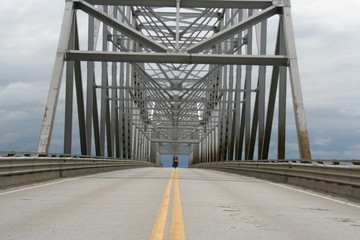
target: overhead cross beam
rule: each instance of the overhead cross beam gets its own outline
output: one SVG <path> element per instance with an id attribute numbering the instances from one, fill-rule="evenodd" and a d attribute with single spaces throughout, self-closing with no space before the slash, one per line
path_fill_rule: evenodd
<path id="1" fill-rule="evenodd" d="M 271 0 L 181 0 L 181 7 L 186 8 L 192 8 L 196 7 L 203 8 L 213 7 L 228 8 L 245 8 L 262 9 L 271 6 L 274 2 Z M 112 5 L 135 6 L 139 6 L 160 7 L 176 7 L 176 0 L 85 0 L 88 2 L 95 5 Z"/>
<path id="2" fill-rule="evenodd" d="M 155 41 L 147 37 L 142 35 L 136 30 L 120 22 L 113 18 L 109 15 L 101 11 L 100 11 L 88 3 L 83 1 L 77 0 L 74 1 L 75 4 L 75 8 L 83 11 L 103 22 L 112 27 L 118 31 L 123 33 L 128 36 L 132 38 L 136 41 L 143 44 L 151 49 L 155 51 L 161 52 L 165 52 L 168 50 L 167 49 Z"/>
<path id="3" fill-rule="evenodd" d="M 212 64 L 255 65 L 286 66 L 288 63 L 288 59 L 286 56 L 250 55 L 241 55 L 219 54 L 211 54 L 207 55 L 203 54 L 175 54 L 147 53 L 125 52 L 111 52 L 89 51 L 81 51 L 71 50 L 65 53 L 65 59 L 68 61 L 98 61 L 102 62 L 106 61 L 117 62 L 125 62 L 148 63 L 167 63 L 190 64 Z"/>
<path id="4" fill-rule="evenodd" d="M 281 8 L 277 6 L 272 6 L 268 8 L 267 8 L 255 15 L 250 17 L 247 19 L 218 33 L 203 41 L 199 42 L 199 43 L 192 46 L 187 49 L 187 52 L 190 53 L 200 52 L 205 49 L 211 47 L 220 42 L 240 32 L 261 22 L 276 14 L 282 13 L 281 12 Z"/>

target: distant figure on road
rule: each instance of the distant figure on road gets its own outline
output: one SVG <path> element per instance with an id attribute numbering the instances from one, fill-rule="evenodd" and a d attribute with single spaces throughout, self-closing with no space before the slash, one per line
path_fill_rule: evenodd
<path id="1" fill-rule="evenodd" d="M 175 155 L 173 157 L 173 165 L 171 165 L 175 168 L 177 168 L 178 164 L 178 157 L 179 156 Z"/>

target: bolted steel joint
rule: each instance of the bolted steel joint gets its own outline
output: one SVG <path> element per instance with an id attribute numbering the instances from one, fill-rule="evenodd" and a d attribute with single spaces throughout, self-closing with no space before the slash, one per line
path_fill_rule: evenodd
<path id="1" fill-rule="evenodd" d="M 286 7 L 291 7 L 291 1 L 289 0 L 273 0 L 273 6 Z"/>

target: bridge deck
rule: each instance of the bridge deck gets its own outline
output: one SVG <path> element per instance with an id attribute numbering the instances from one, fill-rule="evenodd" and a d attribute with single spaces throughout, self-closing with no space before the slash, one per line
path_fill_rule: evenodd
<path id="1" fill-rule="evenodd" d="M 166 168 L 147 168 L 122 171 L 54 181 L 46 184 L 39 184 L 0 192 L 0 228 L 2 239 L 106 239 L 150 239 L 167 183 L 172 182 L 172 188 L 176 190 L 178 180 L 185 234 L 187 239 L 306 239 L 356 239 L 360 232 L 360 205 L 342 202 L 341 200 L 296 188 L 232 174 L 198 169 L 177 169 L 178 179 L 170 180 L 173 170 Z M 172 190 L 165 233 L 169 240 L 172 226 L 172 209 L 175 208 Z"/>

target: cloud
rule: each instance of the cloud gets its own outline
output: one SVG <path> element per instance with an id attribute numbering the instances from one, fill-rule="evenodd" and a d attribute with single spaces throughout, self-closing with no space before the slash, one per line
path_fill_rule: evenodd
<path id="1" fill-rule="evenodd" d="M 336 150 L 331 150 L 317 149 L 313 149 L 312 152 L 312 158 L 315 159 L 344 159 L 343 156 L 343 155 L 340 151 Z"/>
<path id="2" fill-rule="evenodd" d="M 345 107 L 341 109 L 339 109 L 339 113 L 347 117 L 351 118 L 355 118 L 359 119 L 360 117 L 360 107 L 356 106 L 347 106 L 349 107 Z"/>
<path id="3" fill-rule="evenodd" d="M 360 29 L 360 17 L 357 12 L 360 7 L 360 1 L 352 0 L 345 0 L 338 4 L 330 4 L 324 0 L 292 0 L 292 11 L 297 47 L 305 106 L 307 110 L 316 111 L 330 110 L 334 113 L 333 118 L 337 117 L 335 114 L 343 113 L 341 109 L 348 108 L 353 108 L 355 102 L 360 102 L 360 95 L 357 93 L 360 88 L 360 81 L 357 80 L 360 73 L 360 68 L 358 64 L 360 61 L 360 56 L 355 49 L 360 39 L 360 32 L 354 29 Z M 309 113 L 308 118 L 313 117 Z"/>
<path id="4" fill-rule="evenodd" d="M 344 151 L 343 156 L 344 159 L 359 159 L 360 153 L 360 144 L 355 144 L 350 146 Z"/>
<path id="5" fill-rule="evenodd" d="M 48 86 L 27 82 L 13 82 L 2 88 L 0 88 L 0 115 L 2 116 L 0 119 L 0 150 L 32 151 L 36 151 L 36 148 L 39 136 L 42 118 L 45 105 Z"/>
<path id="6" fill-rule="evenodd" d="M 1 37 L 0 44 L 1 55 L 0 60 L 0 66 L 1 78 L 0 85 L 1 89 L 5 84 L 16 81 L 29 82 L 45 82 L 51 72 L 56 52 L 56 46 L 58 39 L 62 18 L 61 18 L 64 1 L 28 0 L 26 1 L 15 0 L 3 2 L 0 9 L 0 25 L 1 23 L 0 34 Z"/>
<path id="7" fill-rule="evenodd" d="M 332 140 L 332 138 L 330 137 L 323 138 L 319 137 L 315 137 L 314 142 L 314 144 L 322 146 L 328 146 L 329 144 Z"/>
<path id="8" fill-rule="evenodd" d="M 0 106 L 2 109 L 6 109 L 10 108 L 19 107 L 37 106 L 44 103 L 44 100 L 47 94 L 48 86 L 41 85 L 37 85 L 33 83 L 17 82 L 13 82 L 1 89 L 0 90 Z M 23 109 L 26 110 L 26 108 Z"/>
<path id="9" fill-rule="evenodd" d="M 344 0 L 336 4 L 330 4 L 328 0 L 292 0 L 292 13 L 305 108 L 313 158 L 340 159 L 360 159 L 360 125 L 360 96 L 359 92 L 360 86 L 360 56 L 357 50 L 360 39 L 360 16 L 358 12 L 360 5 L 360 0 Z M 0 116 L 0 150 L 36 151 L 37 143 L 53 66 L 61 24 L 65 0 L 14 0 L 3 1 L 0 10 L 0 52 Z M 289 89 L 288 101 L 287 138 L 286 149 L 288 158 L 299 158 L 290 91 Z M 61 93 L 51 148 L 55 152 L 62 151 L 63 118 L 62 114 L 63 100 L 63 93 Z M 272 138 L 271 158 L 276 158 L 276 144 Z M 82 28 L 81 36 L 87 29 Z"/>

